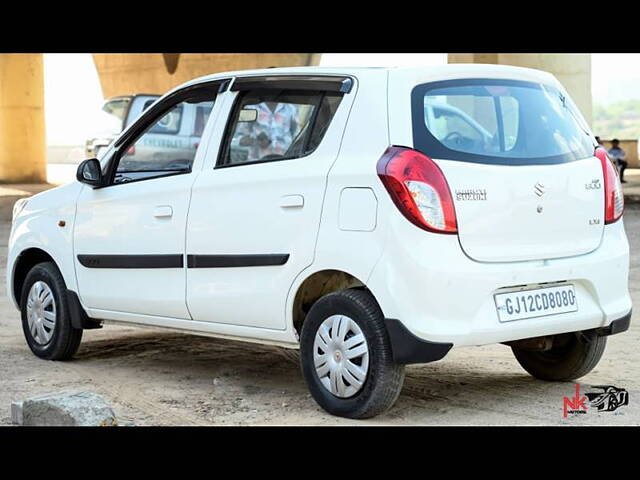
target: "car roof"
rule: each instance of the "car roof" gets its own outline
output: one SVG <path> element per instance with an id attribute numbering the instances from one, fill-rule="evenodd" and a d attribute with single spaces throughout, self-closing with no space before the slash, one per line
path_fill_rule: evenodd
<path id="1" fill-rule="evenodd" d="M 389 75 L 391 79 L 410 82 L 419 79 L 426 78 L 436 80 L 451 78 L 502 78 L 528 81 L 553 85 L 560 84 L 553 75 L 544 71 L 529 68 L 506 65 L 482 64 L 464 64 L 447 64 L 427 66 L 403 67 L 378 67 L 372 66 L 350 67 L 336 67 L 314 66 L 281 67 L 221 72 L 195 78 L 177 86 L 166 93 L 168 94 L 193 85 L 234 77 L 290 75 L 336 75 L 353 76 L 357 78 L 372 75 Z"/>
<path id="2" fill-rule="evenodd" d="M 223 72 L 208 75 L 194 79 L 187 83 L 196 83 L 223 78 L 242 76 L 275 75 L 288 74 L 327 75 L 345 75 L 372 72 L 387 72 L 435 74 L 446 73 L 467 73 L 475 75 L 488 74 L 502 74 L 506 76 L 513 73 L 519 76 L 526 75 L 537 79 L 547 78 L 551 75 L 547 72 L 529 68 L 506 65 L 482 64 L 444 64 L 440 65 L 407 67 L 376 67 L 372 66 L 356 67 L 335 67 L 313 66 L 284 67 Z"/>

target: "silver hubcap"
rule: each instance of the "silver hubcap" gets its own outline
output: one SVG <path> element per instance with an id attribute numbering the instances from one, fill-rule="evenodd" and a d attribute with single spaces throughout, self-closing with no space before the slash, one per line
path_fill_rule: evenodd
<path id="1" fill-rule="evenodd" d="M 37 343 L 42 345 L 46 344 L 51 340 L 56 324 L 56 306 L 52 291 L 48 285 L 41 281 L 37 281 L 30 289 L 27 299 L 27 318 L 29 329 L 33 338 Z"/>
<path id="2" fill-rule="evenodd" d="M 334 395 L 343 398 L 350 397 L 356 394 L 362 387 L 366 379 L 369 365 L 369 357 L 368 346 L 364 334 L 357 324 L 349 317 L 342 315 L 333 315 L 326 319 L 320 326 L 316 334 L 314 344 L 314 363 L 317 375 L 324 387 Z"/>

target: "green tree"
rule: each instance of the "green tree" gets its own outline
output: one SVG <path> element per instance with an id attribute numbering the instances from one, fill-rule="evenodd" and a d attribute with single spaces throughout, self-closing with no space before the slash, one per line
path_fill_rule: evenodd
<path id="1" fill-rule="evenodd" d="M 607 105 L 595 104 L 593 110 L 593 128 L 594 134 L 604 139 L 610 139 L 616 137 L 622 139 L 636 139 L 640 138 L 640 99 L 630 99 L 617 102 Z"/>

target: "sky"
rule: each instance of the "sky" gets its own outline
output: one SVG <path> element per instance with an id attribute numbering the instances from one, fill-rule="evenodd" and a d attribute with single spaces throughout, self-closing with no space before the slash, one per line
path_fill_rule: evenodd
<path id="1" fill-rule="evenodd" d="M 96 124 L 103 101 L 98 77 L 91 54 L 44 54 L 45 78 L 45 114 L 47 129 L 47 141 L 49 145 L 80 145 L 92 132 L 92 125 Z M 592 54 L 592 90 L 594 103 L 606 104 L 620 100 L 640 97 L 640 54 Z M 446 64 L 447 58 L 446 54 L 322 54 L 321 65 L 328 66 L 407 66 L 416 64 L 427 65 Z"/>
<path id="2" fill-rule="evenodd" d="M 594 103 L 606 104 L 627 99 L 635 99 L 640 98 L 640 54 L 592 54 L 592 92 Z"/>
<path id="3" fill-rule="evenodd" d="M 47 144 L 52 145 L 75 145 L 84 144 L 85 140 L 91 133 L 93 121 L 99 113 L 103 103 L 103 99 L 98 77 L 91 54 L 44 54 L 45 114 Z"/>

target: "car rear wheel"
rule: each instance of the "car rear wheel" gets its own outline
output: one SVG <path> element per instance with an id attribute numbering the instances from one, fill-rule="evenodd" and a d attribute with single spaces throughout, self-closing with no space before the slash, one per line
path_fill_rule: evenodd
<path id="1" fill-rule="evenodd" d="M 27 343 L 34 354 L 41 358 L 52 360 L 65 360 L 71 358 L 76 352 L 81 342 L 83 330 L 74 328 L 71 323 L 64 279 L 55 264 L 51 262 L 36 264 L 27 275 L 22 290 L 20 305 L 21 309 L 23 330 Z"/>
<path id="2" fill-rule="evenodd" d="M 300 357 L 302 373 L 313 397 L 322 408 L 334 415 L 351 418 L 369 418 L 384 412 L 394 404 L 400 393 L 404 379 L 404 366 L 394 363 L 390 342 L 382 312 L 371 293 L 361 290 L 350 289 L 325 295 L 312 306 L 303 325 L 300 342 Z"/>
<path id="3" fill-rule="evenodd" d="M 530 374 L 536 378 L 549 381 L 569 381 L 582 377 L 591 371 L 597 364 L 603 355 L 606 344 L 606 337 L 596 335 L 592 333 L 586 334 L 581 332 L 558 335 L 554 337 L 552 347 L 545 351 L 533 351 L 512 347 L 512 351 L 520 365 Z"/>

